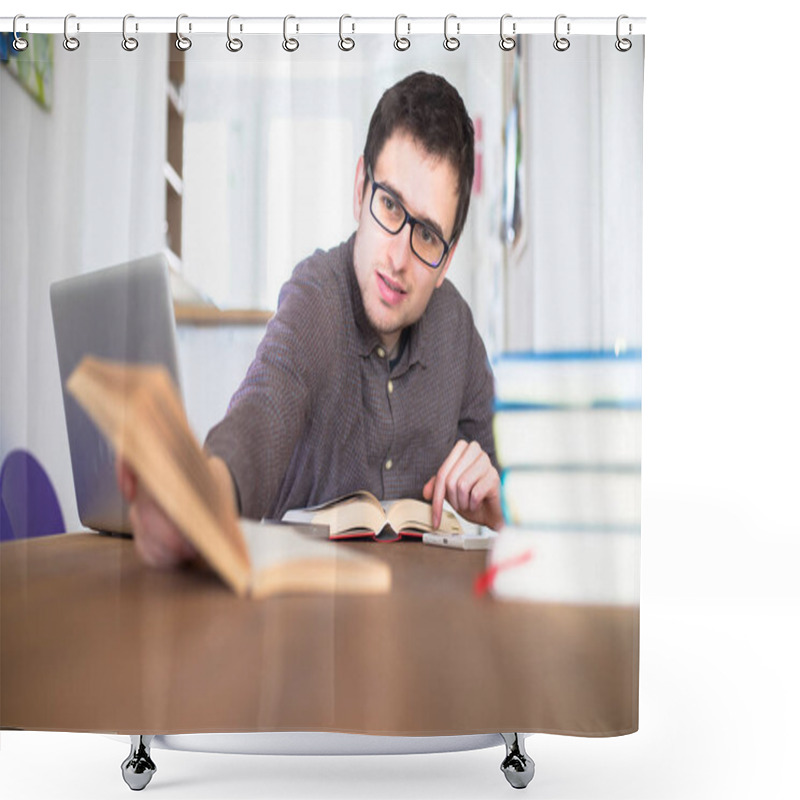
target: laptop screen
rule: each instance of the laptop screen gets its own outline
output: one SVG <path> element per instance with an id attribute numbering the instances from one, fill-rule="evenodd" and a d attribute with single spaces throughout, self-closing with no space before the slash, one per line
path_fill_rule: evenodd
<path id="1" fill-rule="evenodd" d="M 179 388 L 174 314 L 170 292 L 168 265 L 164 255 L 155 255 L 52 283 L 50 294 L 71 460 L 79 515 L 82 524 L 89 528 L 108 533 L 129 533 L 130 529 L 126 504 L 117 486 L 114 452 L 104 436 L 65 389 L 66 380 L 83 357 L 88 354 L 128 363 L 157 363 L 165 366 Z"/>

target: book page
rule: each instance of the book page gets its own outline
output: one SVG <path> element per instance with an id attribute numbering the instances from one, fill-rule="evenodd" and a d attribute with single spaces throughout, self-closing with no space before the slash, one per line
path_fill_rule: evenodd
<path id="1" fill-rule="evenodd" d="M 356 552 L 346 546 L 319 538 L 316 532 L 309 533 L 302 525 L 275 523 L 262 523 L 241 519 L 239 524 L 248 546 L 253 567 L 252 593 L 256 596 L 290 592 L 317 592 L 330 593 L 343 592 L 372 593 L 389 591 L 391 584 L 390 568 L 381 560 L 365 553 Z"/>
<path id="2" fill-rule="evenodd" d="M 309 522 L 314 524 L 330 526 L 331 535 L 348 530 L 362 530 L 377 533 L 382 529 L 386 521 L 382 506 L 375 496 L 366 491 L 359 491 L 307 509 L 291 510 L 284 515 L 283 520 L 293 522 Z"/>
<path id="3" fill-rule="evenodd" d="M 384 501 L 383 505 L 389 524 L 395 531 L 412 530 L 426 532 L 433 531 L 432 522 L 432 506 L 428 502 L 406 498 L 392 501 Z M 439 531 L 450 533 L 462 533 L 462 528 L 454 514 L 444 509 L 442 515 Z"/>

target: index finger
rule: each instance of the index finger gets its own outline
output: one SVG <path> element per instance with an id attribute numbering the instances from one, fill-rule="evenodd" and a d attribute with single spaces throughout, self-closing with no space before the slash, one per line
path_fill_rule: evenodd
<path id="1" fill-rule="evenodd" d="M 467 442 L 464 440 L 459 440 L 455 445 L 436 474 L 432 500 L 432 521 L 434 529 L 438 529 L 440 525 L 443 507 L 446 491 L 446 483 L 447 477 L 467 447 Z"/>

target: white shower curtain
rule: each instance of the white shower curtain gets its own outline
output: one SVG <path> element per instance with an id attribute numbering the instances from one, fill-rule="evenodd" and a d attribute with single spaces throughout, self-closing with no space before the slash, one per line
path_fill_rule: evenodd
<path id="1" fill-rule="evenodd" d="M 179 55 L 166 35 L 141 35 L 138 50 L 125 52 L 116 34 L 90 34 L 76 52 L 66 52 L 54 37 L 50 105 L 39 104 L 9 70 L 2 71 L 2 174 L 14 191 L 2 195 L 2 404 L 0 456 L 23 447 L 38 457 L 53 481 L 69 531 L 80 531 L 50 313 L 50 283 L 168 249 L 175 291 L 189 292 L 220 310 L 276 311 L 279 289 L 299 261 L 317 248 L 332 248 L 353 232 L 353 179 L 373 108 L 387 88 L 418 69 L 444 76 L 462 95 L 475 129 L 475 171 L 469 215 L 448 279 L 467 303 L 494 373 L 495 437 L 506 525 L 486 554 L 468 554 L 486 570 L 457 595 L 438 597 L 432 580 L 407 607 L 377 605 L 354 608 L 337 596 L 326 610 L 314 606 L 322 682 L 307 690 L 321 702 L 314 708 L 284 703 L 283 686 L 298 688 L 296 655 L 309 653 L 294 631 L 305 600 L 289 598 L 246 617 L 257 641 L 247 668 L 264 677 L 255 687 L 245 724 L 211 706 L 208 716 L 180 716 L 190 704 L 175 668 L 191 655 L 215 659 L 230 634 L 221 610 L 208 611 L 208 627 L 186 642 L 180 618 L 166 616 L 159 592 L 170 574 L 147 575 L 133 637 L 141 644 L 134 692 L 143 698 L 134 723 L 113 709 L 69 723 L 6 705 L 2 725 L 127 731 L 138 725 L 163 732 L 186 732 L 187 719 L 205 719 L 197 729 L 326 730 L 414 735 L 477 733 L 512 726 L 514 730 L 609 736 L 638 729 L 638 623 L 641 439 L 641 236 L 643 37 L 634 37 L 630 51 L 614 48 L 615 36 L 574 36 L 567 51 L 554 49 L 552 35 L 519 35 L 515 49 L 503 52 L 496 36 L 466 36 L 457 51 L 444 50 L 441 36 L 419 35 L 403 53 L 386 36 L 356 35 L 352 52 L 337 49 L 335 37 L 302 37 L 298 52 L 283 51 L 276 37 L 244 36 L 241 52 L 229 52 L 224 34 L 196 36 L 191 50 Z M 212 330 L 179 324 L 180 370 L 189 421 L 200 441 L 227 410 L 264 330 L 239 324 Z M 426 681 L 420 665 L 398 649 L 404 615 L 458 607 L 463 600 L 464 616 L 438 639 L 443 672 Z M 516 711 L 482 718 L 471 711 L 469 686 L 446 663 L 447 652 L 467 654 L 467 636 L 479 636 L 474 662 L 496 679 L 480 689 Z M 371 632 L 382 630 L 376 607 L 384 613 L 385 635 L 369 644 L 361 698 L 347 680 L 341 655 L 353 646 L 345 611 Z M 24 684 L 26 665 L 14 653 L 4 652 L 4 692 Z M 430 698 L 422 722 L 408 717 L 404 692 Z M 175 181 L 180 184 L 181 227 L 166 228 Z M 116 566 L 120 588 L 129 580 L 124 552 Z M 168 151 L 179 128 L 180 168 Z M 438 644 L 423 635 L 428 668 Z M 271 650 L 269 636 L 280 630 L 285 650 Z M 389 695 L 381 670 L 391 667 L 395 694 Z M 202 582 L 209 576 L 189 572 L 180 578 Z M 416 543 L 391 545 L 406 553 Z"/>

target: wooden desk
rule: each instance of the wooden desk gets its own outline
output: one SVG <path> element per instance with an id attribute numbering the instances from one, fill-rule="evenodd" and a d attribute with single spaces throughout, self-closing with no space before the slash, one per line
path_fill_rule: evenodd
<path id="1" fill-rule="evenodd" d="M 162 572 L 141 565 L 130 541 L 91 534 L 69 534 L 0 545 L 0 726 L 23 729 L 133 733 L 319 730 L 415 736 L 514 731 L 610 735 L 634 732 L 638 725 L 638 609 L 501 602 L 472 595 L 472 582 L 484 568 L 485 554 L 430 547 L 416 542 L 339 544 L 369 551 L 387 560 L 393 571 L 393 592 L 384 596 L 290 596 L 254 601 L 237 599 L 213 574 L 196 568 Z"/>

